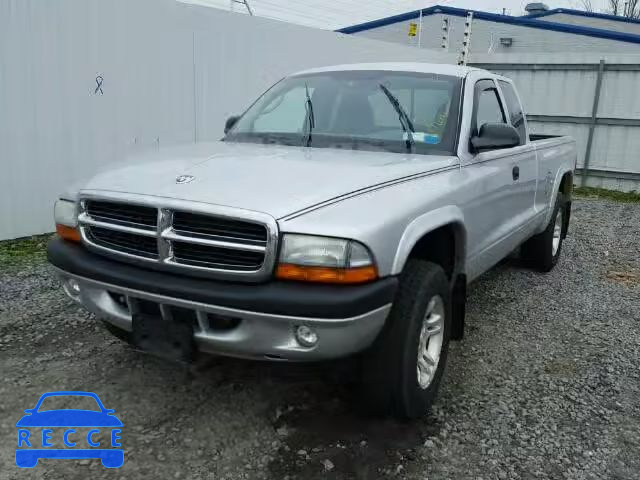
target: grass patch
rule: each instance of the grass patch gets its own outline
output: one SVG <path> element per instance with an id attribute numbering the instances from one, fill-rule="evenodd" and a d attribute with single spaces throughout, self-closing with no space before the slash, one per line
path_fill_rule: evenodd
<path id="1" fill-rule="evenodd" d="M 589 187 L 575 187 L 573 191 L 576 196 L 596 198 L 603 198 L 626 203 L 640 203 L 640 193 L 635 191 L 627 192 L 623 192 L 599 188 Z"/>
<path id="2" fill-rule="evenodd" d="M 44 261 L 46 257 L 46 246 L 49 239 L 51 238 L 51 234 L 41 235 L 6 241 L 0 241 L 0 268 L 4 268 L 9 266 L 22 265 L 33 263 L 38 263 Z"/>
<path id="3" fill-rule="evenodd" d="M 607 278 L 615 282 L 624 284 L 628 286 L 639 285 L 640 283 L 640 274 L 632 272 L 622 271 L 609 271 L 606 275 Z"/>

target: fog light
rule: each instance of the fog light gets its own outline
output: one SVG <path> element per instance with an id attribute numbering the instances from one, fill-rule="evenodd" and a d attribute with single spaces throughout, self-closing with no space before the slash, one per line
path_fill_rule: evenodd
<path id="1" fill-rule="evenodd" d="M 63 288 L 66 294 L 74 301 L 79 302 L 80 300 L 80 296 L 81 288 L 79 283 L 74 279 L 66 279 L 63 284 Z"/>
<path id="2" fill-rule="evenodd" d="M 78 282 L 74 279 L 70 279 L 68 282 L 69 286 L 72 291 L 73 292 L 78 295 L 80 294 L 80 286 Z"/>
<path id="3" fill-rule="evenodd" d="M 301 346 L 308 347 L 312 347 L 316 345 L 318 341 L 318 337 L 314 330 L 309 327 L 303 325 L 296 328 L 295 333 L 296 339 Z"/>

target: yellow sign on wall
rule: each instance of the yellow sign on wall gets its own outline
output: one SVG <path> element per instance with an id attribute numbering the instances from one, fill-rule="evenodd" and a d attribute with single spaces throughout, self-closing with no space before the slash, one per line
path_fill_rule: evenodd
<path id="1" fill-rule="evenodd" d="M 415 37 L 417 35 L 418 25 L 417 23 L 410 23 L 409 26 L 409 31 L 408 35 L 411 37 Z"/>

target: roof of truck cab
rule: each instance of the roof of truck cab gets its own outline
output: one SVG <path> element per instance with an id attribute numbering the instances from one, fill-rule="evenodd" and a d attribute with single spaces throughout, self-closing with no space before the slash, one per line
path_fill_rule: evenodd
<path id="1" fill-rule="evenodd" d="M 450 65 L 451 64 L 441 64 L 417 62 L 378 62 L 376 63 L 370 63 L 348 64 L 323 67 L 306 70 L 293 74 L 293 76 L 327 72 L 350 71 L 390 71 L 437 74 L 459 77 L 466 77 L 470 71 L 479 71 L 480 69 L 471 67 Z"/>

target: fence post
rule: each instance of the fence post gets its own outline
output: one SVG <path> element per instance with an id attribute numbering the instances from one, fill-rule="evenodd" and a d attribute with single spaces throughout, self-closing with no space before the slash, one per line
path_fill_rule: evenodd
<path id="1" fill-rule="evenodd" d="M 605 60 L 601 59 L 599 64 L 592 109 L 591 121 L 589 125 L 589 130 L 585 156 L 583 164 L 581 182 L 581 186 L 585 186 L 589 170 L 589 166 L 595 130 L 597 123 L 597 116 L 604 74 Z"/>

